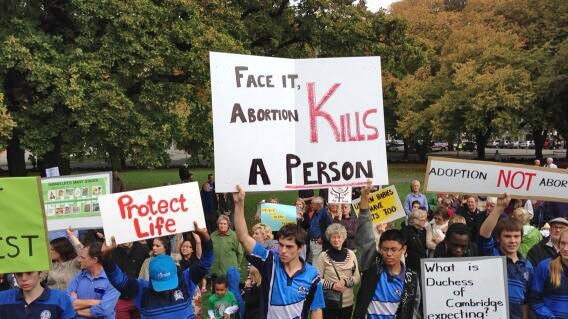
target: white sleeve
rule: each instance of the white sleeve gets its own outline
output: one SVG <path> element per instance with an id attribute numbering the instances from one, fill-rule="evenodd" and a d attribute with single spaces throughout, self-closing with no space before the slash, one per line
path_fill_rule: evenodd
<path id="1" fill-rule="evenodd" d="M 227 307 L 224 312 L 226 314 L 231 315 L 235 313 L 239 310 L 239 307 L 236 305 L 228 307 Z"/>

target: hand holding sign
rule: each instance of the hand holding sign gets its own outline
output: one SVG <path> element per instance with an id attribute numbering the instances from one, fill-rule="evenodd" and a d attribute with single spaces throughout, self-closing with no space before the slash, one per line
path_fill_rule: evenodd
<path id="1" fill-rule="evenodd" d="M 194 222 L 194 234 L 197 234 L 201 240 L 202 241 L 208 241 L 210 238 L 210 236 L 206 228 L 199 228 L 197 222 Z"/>

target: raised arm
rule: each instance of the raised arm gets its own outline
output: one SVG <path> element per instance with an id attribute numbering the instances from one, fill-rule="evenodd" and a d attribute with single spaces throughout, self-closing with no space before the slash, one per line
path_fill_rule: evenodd
<path id="1" fill-rule="evenodd" d="M 368 198 L 372 185 L 370 179 L 365 186 L 361 190 L 361 198 L 360 205 L 359 222 L 356 233 L 355 241 L 359 257 L 359 263 L 360 271 L 363 272 L 368 269 L 374 260 L 377 253 L 371 216 L 369 212 Z"/>
<path id="2" fill-rule="evenodd" d="M 238 239 L 242 245 L 247 255 L 252 252 L 256 242 L 253 238 L 249 235 L 244 212 L 244 208 L 245 194 L 244 190 L 237 184 L 237 192 L 233 194 L 234 201 L 235 205 L 235 228 L 237 235 Z"/>
<path id="3" fill-rule="evenodd" d="M 83 245 L 80 241 L 75 235 L 74 231 L 75 230 L 70 227 L 68 227 L 66 231 L 67 235 L 69 240 L 73 246 L 77 254 L 79 254 L 81 250 L 82 250 L 84 246 Z"/>
<path id="4" fill-rule="evenodd" d="M 202 229 L 198 227 L 196 223 L 194 223 L 194 231 L 199 237 L 201 242 L 202 250 L 202 254 L 200 259 L 198 263 L 190 268 L 184 272 L 190 272 L 191 280 L 197 285 L 203 277 L 204 278 L 209 272 L 213 263 L 214 256 L 213 251 L 213 245 L 209 235 L 206 229 Z"/>
<path id="5" fill-rule="evenodd" d="M 481 226 L 480 229 L 480 236 L 487 239 L 491 237 L 494 229 L 498 221 L 500 216 L 509 204 L 511 198 L 509 194 L 505 192 L 504 196 L 498 198 L 496 207 L 494 209 Z"/>
<path id="6" fill-rule="evenodd" d="M 201 259 L 202 253 L 202 247 L 201 240 L 200 236 L 193 232 L 192 235 L 194 239 L 195 243 L 195 247 L 194 248 L 195 254 L 198 259 Z"/>
<path id="7" fill-rule="evenodd" d="M 102 260 L 102 264 L 108 279 L 114 288 L 120 292 L 124 297 L 129 298 L 134 298 L 142 288 L 140 286 L 142 280 L 138 280 L 133 278 L 129 278 L 114 262 L 112 259 L 112 252 L 117 246 L 113 236 L 111 246 L 108 246 L 104 241 L 101 248 L 101 252 L 103 256 Z"/>

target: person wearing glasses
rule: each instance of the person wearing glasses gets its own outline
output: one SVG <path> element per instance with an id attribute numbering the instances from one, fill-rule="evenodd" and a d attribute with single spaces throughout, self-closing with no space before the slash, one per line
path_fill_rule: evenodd
<path id="1" fill-rule="evenodd" d="M 42 279 L 40 270 L 31 272 L 14 273 L 19 288 L 15 288 L 0 292 L 0 319 L 40 318 L 59 319 L 68 319 L 75 318 L 76 315 L 71 298 L 63 291 L 44 287 L 40 284 Z"/>
<path id="2" fill-rule="evenodd" d="M 361 284 L 357 296 L 353 317 L 357 319 L 387 319 L 408 319 L 419 317 L 420 294 L 418 278 L 417 274 L 401 262 L 401 258 L 406 252 L 406 241 L 402 232 L 394 229 L 387 230 L 381 235 L 379 243 L 379 252 L 376 248 L 371 217 L 369 211 L 368 197 L 371 187 L 371 180 L 361 191 L 359 222 L 356 239 L 356 244 L 359 255 L 359 266 L 362 273 Z"/>

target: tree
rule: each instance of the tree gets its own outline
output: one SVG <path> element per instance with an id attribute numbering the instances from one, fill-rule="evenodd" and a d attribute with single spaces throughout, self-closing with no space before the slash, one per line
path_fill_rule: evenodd
<path id="1" fill-rule="evenodd" d="M 0 78 L 4 84 L 8 110 L 18 125 L 12 131 L 11 142 L 8 146 L 9 164 L 19 169 L 10 174 L 25 174 L 23 150 L 28 149 L 39 157 L 40 167 L 50 165 L 68 168 L 70 156 L 95 156 L 109 160 L 115 169 L 128 158 L 135 165 L 149 167 L 164 165 L 168 160 L 165 152 L 176 138 L 181 145 L 201 135 L 186 132 L 190 123 L 202 123 L 206 128 L 210 117 L 210 103 L 202 97 L 208 94 L 208 50 L 244 52 L 240 42 L 232 36 L 239 32 L 238 23 L 220 22 L 233 12 L 221 6 L 207 2 L 172 1 L 163 3 L 141 0 L 127 2 L 110 0 L 106 1 L 67 1 L 33 2 L 12 1 L 8 5 L 0 32 L 0 39 L 4 44 L 0 50 Z M 198 152 L 210 152 L 211 148 L 200 147 Z M 207 144 L 211 139 L 210 133 L 208 139 L 200 143 Z"/>
<path id="2" fill-rule="evenodd" d="M 461 10 L 443 11 L 442 2 L 418 1 L 404 1 L 394 6 L 394 12 L 408 18 L 413 32 L 431 46 L 430 67 L 424 75 L 425 70 L 420 70 L 422 83 L 412 83 L 418 90 L 402 90 L 402 92 L 416 92 L 410 95 L 412 103 L 402 104 L 402 118 L 398 129 L 408 135 L 414 131 L 408 129 L 413 123 L 421 128 L 418 132 L 422 133 L 419 139 L 424 140 L 424 132 L 429 130 L 434 138 L 457 139 L 464 134 L 472 136 L 476 141 L 478 158 L 484 159 L 486 143 L 494 133 L 518 129 L 518 115 L 532 104 L 532 84 L 523 63 L 521 46 L 522 42 L 517 35 L 505 27 L 501 18 L 494 13 L 494 8 L 490 2 L 480 1 L 469 1 Z M 411 84 L 417 76 L 408 77 Z M 420 107 L 416 108 L 416 103 L 421 103 Z"/>
<path id="3" fill-rule="evenodd" d="M 9 139 L 10 139 L 12 130 L 15 125 L 13 120 L 8 112 L 4 103 L 4 99 L 2 94 L 0 94 L 0 150 L 4 149 Z"/>

